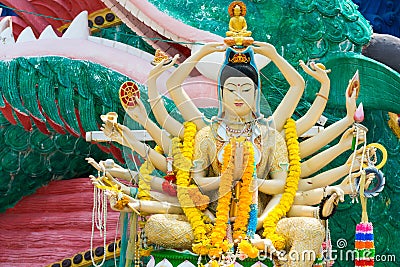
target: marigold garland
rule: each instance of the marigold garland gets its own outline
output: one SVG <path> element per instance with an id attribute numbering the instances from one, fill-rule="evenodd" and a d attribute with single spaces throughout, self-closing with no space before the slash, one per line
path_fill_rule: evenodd
<path id="1" fill-rule="evenodd" d="M 268 215 L 263 224 L 264 229 L 263 236 L 271 240 L 274 246 L 278 250 L 282 250 L 285 246 L 285 239 L 283 236 L 276 234 L 276 227 L 278 222 L 289 210 L 293 204 L 296 192 L 297 192 L 301 169 L 299 151 L 299 144 L 297 138 L 296 125 L 294 120 L 290 118 L 287 121 L 284 127 L 286 129 L 286 133 L 285 137 L 288 148 L 289 160 L 290 165 L 285 187 L 285 190 L 278 204 Z"/>
<path id="2" fill-rule="evenodd" d="M 249 257 L 251 258 L 255 258 L 258 256 L 259 252 L 259 250 L 250 243 L 251 242 L 247 240 L 243 240 L 239 243 L 238 248 L 240 251 L 241 252 L 245 254 Z"/>
<path id="3" fill-rule="evenodd" d="M 151 196 L 150 193 L 151 187 L 150 182 L 151 184 L 151 174 L 155 169 L 152 163 L 148 160 L 146 160 L 141 166 L 139 170 L 140 174 L 140 176 L 138 186 L 138 192 L 137 197 L 142 200 L 151 200 Z M 157 145 L 154 149 L 157 152 L 161 154 L 163 153 L 162 148 Z"/>
<path id="4" fill-rule="evenodd" d="M 251 143 L 243 138 L 232 138 L 228 144 L 224 147 L 223 162 L 221 173 L 222 173 L 219 191 L 219 197 L 216 215 L 216 222 L 211 237 L 211 244 L 214 246 L 210 249 L 209 256 L 214 257 L 220 257 L 222 253 L 227 251 L 232 245 L 225 239 L 227 232 L 227 223 L 229 219 L 229 211 L 232 195 L 231 189 L 233 180 L 234 162 L 234 156 L 236 152 L 236 145 L 240 144 L 244 146 L 244 156 L 243 158 L 246 165 L 243 175 L 239 195 L 238 211 L 235 222 L 233 226 L 234 231 L 233 238 L 241 242 L 245 240 L 247 228 L 249 220 L 250 207 L 253 199 L 253 193 L 251 189 L 254 172 L 254 149 Z M 256 257 L 258 254 L 258 250 L 247 241 L 248 245 L 239 245 L 246 248 L 251 247 L 251 249 L 247 249 L 245 250 L 251 254 L 247 256 Z"/>
<path id="5" fill-rule="evenodd" d="M 203 211 L 204 210 L 207 208 L 210 201 L 209 197 L 207 195 L 203 195 L 199 190 L 199 188 L 195 185 L 191 185 L 188 189 L 187 187 L 188 193 L 193 202 L 196 207 Z"/>
<path id="6" fill-rule="evenodd" d="M 259 250 L 250 243 L 245 237 L 250 238 L 253 236 L 256 228 L 257 220 L 257 204 L 253 203 L 253 199 L 254 189 L 252 183 L 256 172 L 254 154 L 254 149 L 252 143 L 246 140 L 245 145 L 244 163 L 245 161 L 247 163 L 242 178 L 242 185 L 240 189 L 240 196 L 238 212 L 236 218 L 234 225 L 234 233 L 233 235 L 234 239 L 240 240 L 238 247 L 239 251 L 247 256 L 251 258 L 257 258 Z"/>
<path id="7" fill-rule="evenodd" d="M 139 185 L 137 197 L 142 200 L 151 200 L 150 191 L 151 188 L 150 184 L 151 180 L 151 174 L 154 170 L 155 169 L 153 165 L 147 160 L 141 165 L 141 166 L 139 170 L 140 173 L 138 187 Z"/>
<path id="8" fill-rule="evenodd" d="M 221 171 L 221 178 L 219 190 L 219 198 L 217 207 L 216 212 L 216 216 L 215 225 L 213 230 L 211 234 L 211 243 L 214 248 L 210 249 L 209 256 L 214 257 L 220 257 L 222 252 L 226 252 L 229 248 L 227 240 L 224 240 L 226 235 L 227 223 L 229 219 L 229 211 L 232 193 L 231 190 L 231 186 L 233 181 L 233 177 L 234 163 L 233 156 L 235 153 L 235 146 L 231 144 L 235 144 L 235 140 L 231 139 L 229 143 L 225 146 L 223 156 L 223 163 Z"/>
<path id="9" fill-rule="evenodd" d="M 194 252 L 200 255 L 207 255 L 210 244 L 210 241 L 207 235 L 211 230 L 210 220 L 197 208 L 190 197 L 188 190 L 191 182 L 190 173 L 190 169 L 192 166 L 194 147 L 194 139 L 196 132 L 196 127 L 194 123 L 190 122 L 185 122 L 184 124 L 185 130 L 184 132 L 183 145 L 178 137 L 172 138 L 172 152 L 174 159 L 174 166 L 176 169 L 177 194 L 179 202 L 193 230 L 194 240 L 194 244 L 191 246 Z"/>
<path id="10" fill-rule="evenodd" d="M 234 230 L 233 237 L 234 239 L 238 239 L 240 240 L 246 238 L 247 227 L 249 219 L 250 210 L 250 206 L 252 202 L 252 192 L 251 188 L 253 176 L 254 168 L 254 149 L 252 144 L 248 141 L 244 142 L 245 149 L 244 154 L 244 162 L 246 165 L 242 178 L 242 182 L 239 195 L 240 197 L 238 207 L 238 211 L 234 225 L 233 230 Z"/>

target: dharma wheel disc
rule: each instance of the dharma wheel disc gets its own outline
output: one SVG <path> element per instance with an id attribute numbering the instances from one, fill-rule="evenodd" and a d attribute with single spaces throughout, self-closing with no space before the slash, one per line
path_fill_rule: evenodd
<path id="1" fill-rule="evenodd" d="M 137 105 L 137 103 L 135 99 L 135 96 L 139 98 L 140 96 L 140 92 L 138 87 L 135 82 L 130 81 L 126 81 L 120 86 L 119 95 L 120 100 L 122 105 L 124 108 L 133 107 Z"/>

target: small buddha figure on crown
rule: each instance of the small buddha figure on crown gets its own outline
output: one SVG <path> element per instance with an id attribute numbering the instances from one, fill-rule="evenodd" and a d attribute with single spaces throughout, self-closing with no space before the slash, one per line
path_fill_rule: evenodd
<path id="1" fill-rule="evenodd" d="M 229 46 L 237 45 L 238 46 L 247 46 L 252 44 L 254 40 L 250 37 L 252 32 L 247 30 L 247 25 L 246 20 L 244 17 L 246 13 L 246 7 L 244 3 L 240 1 L 233 1 L 230 5 L 228 9 L 229 14 L 231 18 L 229 24 L 229 29 L 226 33 L 227 38 L 225 39 L 225 43 Z"/>

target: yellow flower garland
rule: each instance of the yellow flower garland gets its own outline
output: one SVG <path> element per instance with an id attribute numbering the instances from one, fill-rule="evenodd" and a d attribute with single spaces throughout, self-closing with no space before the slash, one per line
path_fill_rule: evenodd
<path id="1" fill-rule="evenodd" d="M 192 164 L 194 147 L 194 137 L 196 133 L 196 128 L 194 124 L 186 121 L 183 145 L 177 137 L 172 140 L 173 147 L 174 165 L 176 169 L 178 198 L 182 208 L 193 230 L 194 238 L 193 251 L 201 256 L 207 254 L 211 257 L 219 257 L 230 248 L 230 244 L 225 240 L 227 223 L 229 216 L 229 209 L 232 195 L 231 188 L 233 177 L 234 164 L 233 155 L 235 154 L 236 142 L 244 140 L 238 139 L 232 139 L 224 148 L 223 162 L 221 180 L 219 191 L 220 198 L 218 202 L 215 226 L 209 238 L 208 234 L 211 230 L 211 225 L 208 218 L 196 207 L 194 200 L 200 197 L 195 191 L 189 191 L 195 188 L 191 185 L 190 170 Z M 285 191 L 279 203 L 270 213 L 263 223 L 265 237 L 271 239 L 274 245 L 278 250 L 284 248 L 285 244 L 285 239 L 275 233 L 276 229 L 276 225 L 280 218 L 286 214 L 293 203 L 297 188 L 300 175 L 300 160 L 296 129 L 294 120 L 289 119 L 285 125 L 286 133 L 286 141 L 288 146 L 290 166 L 286 184 Z M 246 140 L 244 160 L 247 162 L 242 181 L 237 219 L 234 225 L 234 238 L 240 240 L 239 249 L 253 259 L 258 255 L 258 249 L 253 246 L 249 241 L 244 239 L 246 233 L 252 195 L 250 188 L 254 169 L 254 152 L 252 144 Z"/>
<path id="2" fill-rule="evenodd" d="M 301 169 L 299 151 L 299 144 L 297 138 L 296 125 L 294 119 L 288 119 L 284 127 L 286 129 L 286 133 L 285 137 L 288 148 L 289 160 L 290 165 L 285 187 L 285 190 L 277 206 L 270 212 L 266 218 L 263 223 L 264 230 L 263 235 L 267 238 L 271 240 L 274 246 L 278 250 L 282 250 L 285 246 L 285 239 L 283 236 L 276 234 L 276 227 L 278 222 L 289 210 L 293 204 L 296 192 L 297 192 Z"/>
<path id="3" fill-rule="evenodd" d="M 240 189 L 240 194 L 238 207 L 238 211 L 235 222 L 233 226 L 234 231 L 233 235 L 234 239 L 241 241 L 239 246 L 246 250 L 246 254 L 250 257 L 256 257 L 259 251 L 248 242 L 243 242 L 245 240 L 250 209 L 253 193 L 250 187 L 252 182 L 254 169 L 254 150 L 251 142 L 247 141 L 243 138 L 232 138 L 228 144 L 224 148 L 221 182 L 220 183 L 218 204 L 216 214 L 216 222 L 211 237 L 212 248 L 210 249 L 209 256 L 214 257 L 220 257 L 222 253 L 227 251 L 231 246 L 225 238 L 226 235 L 227 223 L 229 219 L 229 211 L 232 194 L 231 189 L 233 180 L 234 162 L 234 157 L 237 143 L 242 143 L 244 146 L 244 162 L 246 162 L 246 166 L 242 178 L 242 183 Z"/>
<path id="4" fill-rule="evenodd" d="M 199 190 L 198 186 L 193 184 L 188 188 L 187 189 L 188 193 L 193 202 L 196 207 L 203 211 L 204 210 L 207 208 L 210 201 L 209 197 L 207 195 L 203 195 Z"/>
<path id="5" fill-rule="evenodd" d="M 194 137 L 196 133 L 196 127 L 194 123 L 190 122 L 185 122 L 184 125 L 185 129 L 183 141 L 183 146 L 178 137 L 172 138 L 172 151 L 174 159 L 174 165 L 177 170 L 176 172 L 177 184 L 177 196 L 181 206 L 193 230 L 194 240 L 194 244 L 191 246 L 194 252 L 200 255 L 207 255 L 210 241 L 207 235 L 211 230 L 210 221 L 198 208 L 196 208 L 188 192 L 191 180 L 190 175 L 190 169 L 192 165 L 194 146 Z"/>
<path id="6" fill-rule="evenodd" d="M 229 209 L 232 195 L 231 188 L 233 177 L 234 164 L 233 163 L 233 156 L 235 153 L 235 147 L 231 144 L 235 144 L 235 140 L 231 139 L 229 143 L 225 146 L 224 150 L 223 159 L 223 163 L 221 171 L 221 178 L 219 190 L 219 198 L 217 207 L 216 212 L 216 219 L 214 228 L 211 234 L 211 243 L 213 247 L 210 249 L 209 256 L 214 257 L 220 257 L 222 252 L 226 252 L 229 248 L 227 240 L 224 240 L 226 235 L 227 223 L 229 219 Z"/>
<path id="7" fill-rule="evenodd" d="M 151 174 L 154 170 L 155 169 L 152 163 L 148 160 L 146 160 L 141 166 L 139 170 L 140 174 L 140 176 L 138 186 L 138 196 L 137 194 L 138 199 L 143 200 L 151 200 L 150 192 L 151 188 Z M 159 153 L 161 154 L 163 153 L 162 148 L 157 145 L 154 149 Z"/>
<path id="8" fill-rule="evenodd" d="M 241 252 L 245 254 L 249 257 L 252 258 L 256 258 L 259 254 L 259 250 L 250 243 L 250 241 L 244 239 L 239 243 L 238 248 Z"/>
<path id="9" fill-rule="evenodd" d="M 242 182 L 239 195 L 238 213 L 237 214 L 233 229 L 234 230 L 233 237 L 234 239 L 238 239 L 240 240 L 245 238 L 246 234 L 250 210 L 250 205 L 252 202 L 253 193 L 251 187 L 253 177 L 254 167 L 254 149 L 252 144 L 248 141 L 244 142 L 245 147 L 244 156 L 244 162 L 247 162 L 242 178 Z"/>
<path id="10" fill-rule="evenodd" d="M 154 171 L 154 167 L 147 159 L 141 166 L 139 170 L 140 172 L 139 184 L 138 191 L 138 196 L 137 194 L 138 199 L 145 200 L 151 200 L 150 192 L 151 186 L 150 187 L 151 177 L 151 173 Z"/>

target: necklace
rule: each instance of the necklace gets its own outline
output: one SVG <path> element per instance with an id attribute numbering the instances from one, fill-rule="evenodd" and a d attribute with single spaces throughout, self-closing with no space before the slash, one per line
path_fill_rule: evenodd
<path id="1" fill-rule="evenodd" d="M 250 133 L 251 129 L 251 124 L 250 122 L 246 122 L 243 127 L 242 129 L 233 129 L 227 125 L 226 124 L 226 128 L 225 126 L 227 132 L 235 136 L 236 137 L 242 135 L 248 135 Z"/>

